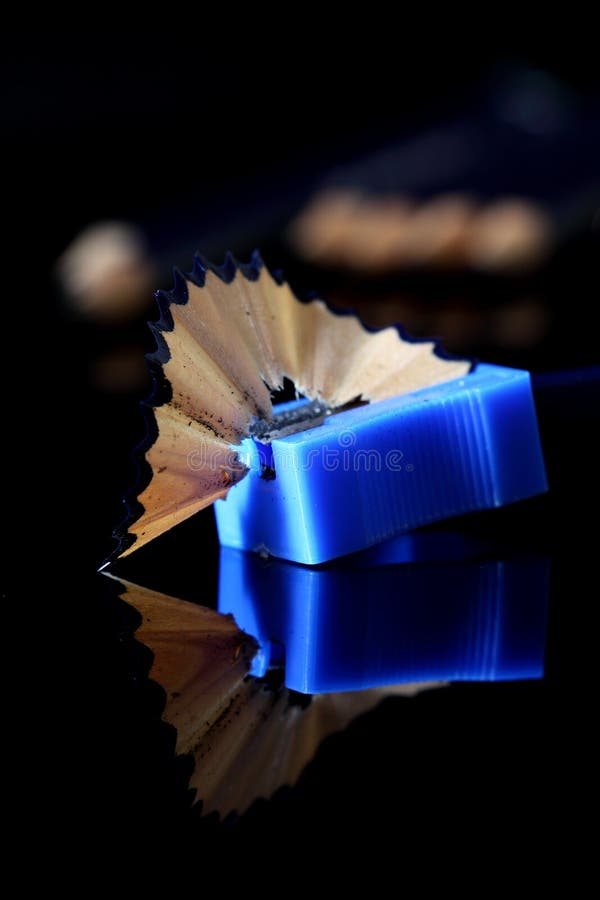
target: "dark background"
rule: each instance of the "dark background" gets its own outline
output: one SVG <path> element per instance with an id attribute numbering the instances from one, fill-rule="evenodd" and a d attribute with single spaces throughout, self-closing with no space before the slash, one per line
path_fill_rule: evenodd
<path id="1" fill-rule="evenodd" d="M 78 772 L 79 797 L 75 822 L 98 823 L 107 814 L 116 832 L 193 834 L 200 825 L 189 816 L 179 768 L 173 768 L 171 743 L 159 725 L 160 703 L 145 681 L 148 659 L 134 655 L 121 605 L 91 574 L 111 548 L 110 531 L 121 517 L 120 497 L 132 479 L 129 451 L 142 432 L 136 406 L 146 387 L 110 393 L 95 388 L 89 372 L 95 358 L 122 338 L 118 328 L 99 328 L 70 312 L 52 270 L 56 259 L 85 225 L 106 218 L 141 223 L 163 256 L 185 267 L 195 246 L 218 259 L 228 247 L 241 254 L 264 241 L 268 263 L 288 262 L 300 288 L 328 289 L 336 275 L 307 271 L 281 246 L 277 229 L 332 164 L 352 159 L 437 120 L 499 67 L 516 64 L 543 68 L 587 101 L 598 92 L 597 57 L 565 40 L 557 53 L 537 41 L 491 53 L 483 39 L 435 43 L 421 27 L 415 35 L 388 29 L 385 21 L 356 21 L 350 32 L 325 36 L 311 23 L 280 24 L 273 38 L 257 24 L 202 20 L 174 33 L 97 31 L 5 33 L 2 39 L 3 89 L 2 142 L 13 150 L 18 164 L 8 172 L 9 192 L 23 193 L 25 221 L 21 247 L 43 286 L 27 297 L 27 315 L 40 322 L 46 347 L 42 413 L 57 431 L 60 461 L 55 480 L 63 501 L 46 527 L 56 534 L 64 563 L 62 587 L 80 600 L 86 664 L 72 675 L 83 689 L 81 715 L 93 715 L 85 754 L 67 742 L 59 726 L 52 735 Z M 410 702 L 392 701 L 328 743 L 297 789 L 260 808 L 225 838 L 284 842 L 299 851 L 334 834 L 350 840 L 375 835 L 437 850 L 449 843 L 465 857 L 482 850 L 507 861 L 540 847 L 547 860 L 578 827 L 579 809 L 591 786 L 587 762 L 592 671 L 579 645 L 596 589 L 584 517 L 597 479 L 590 401 L 578 403 L 572 394 L 546 396 L 542 424 L 552 489 L 549 497 L 484 526 L 553 558 L 547 680 L 538 684 L 457 687 Z M 591 365 L 596 352 L 591 324 L 597 299 L 596 252 L 590 219 L 546 271 L 536 275 L 535 288 L 556 309 L 556 296 L 566 298 L 552 331 L 530 357 L 491 348 L 486 359 L 543 370 Z M 146 570 L 177 595 L 190 568 L 180 563 L 188 548 L 204 581 L 197 600 L 212 603 L 216 581 L 216 535 L 209 510 L 155 550 L 140 551 L 139 581 Z M 151 349 L 141 320 L 127 325 L 127 342 Z M 472 291 L 511 291 L 512 286 L 477 283 Z M 168 266 L 161 263 L 159 287 L 169 288 Z M 428 297 L 433 287 L 425 278 L 414 290 Z"/>

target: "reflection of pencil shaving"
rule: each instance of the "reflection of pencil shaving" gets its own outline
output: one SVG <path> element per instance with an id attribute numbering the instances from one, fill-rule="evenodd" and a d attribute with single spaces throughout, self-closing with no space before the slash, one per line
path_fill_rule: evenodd
<path id="1" fill-rule="evenodd" d="M 368 333 L 356 317 L 336 315 L 320 301 L 300 303 L 286 284 L 276 282 L 256 255 L 250 267 L 237 268 L 231 259 L 220 271 L 198 262 L 194 273 L 186 281 L 181 276 L 174 292 L 162 299 L 162 320 L 153 327 L 159 344 L 153 361 L 161 366 L 161 382 L 168 385 L 165 401 L 156 407 L 151 444 L 145 457 L 153 472 L 135 510 L 138 519 L 121 549 L 125 553 L 146 543 L 223 496 L 248 473 L 244 463 L 234 452 L 252 428 L 274 424 L 270 391 L 283 387 L 285 377 L 291 380 L 299 393 L 320 403 L 328 414 L 359 400 L 378 401 L 460 377 L 469 371 L 469 362 L 440 358 L 432 341 L 415 343 L 401 337 L 396 327 Z"/>
<path id="2" fill-rule="evenodd" d="M 232 617 L 128 583 L 123 582 L 125 600 L 137 609 L 143 620 L 135 636 L 153 651 L 154 659 L 150 675 L 167 693 L 163 719 L 177 729 L 176 753 L 192 755 L 194 767 L 190 782 L 205 813 L 216 811 L 223 817 L 234 811 L 242 815 L 257 798 L 270 798 L 280 786 L 295 784 L 325 738 L 332 733 L 343 730 L 353 719 L 375 707 L 384 697 L 392 695 L 410 696 L 435 684 L 392 686 L 385 688 L 301 698 L 284 688 L 248 676 L 249 663 L 257 647 L 253 639 L 238 629 Z"/>

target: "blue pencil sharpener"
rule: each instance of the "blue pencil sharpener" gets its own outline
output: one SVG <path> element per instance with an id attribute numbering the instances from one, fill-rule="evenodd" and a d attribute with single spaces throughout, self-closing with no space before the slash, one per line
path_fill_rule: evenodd
<path id="1" fill-rule="evenodd" d="M 363 549 L 432 522 L 474 511 L 502 506 L 548 490 L 529 372 L 480 363 L 468 376 L 371 404 L 360 405 L 329 416 L 315 401 L 300 400 L 277 406 L 275 428 L 268 435 L 255 433 L 235 449 L 251 472 L 214 505 L 220 539 L 224 546 L 266 554 L 304 564 L 317 564 Z"/>

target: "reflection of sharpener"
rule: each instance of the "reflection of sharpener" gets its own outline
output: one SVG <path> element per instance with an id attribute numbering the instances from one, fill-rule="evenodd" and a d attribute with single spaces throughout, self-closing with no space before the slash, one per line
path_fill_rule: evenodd
<path id="1" fill-rule="evenodd" d="M 440 681 L 493 681 L 543 677 L 548 589 L 548 561 L 544 559 L 478 559 L 479 548 L 456 535 L 432 535 L 427 532 L 421 537 L 405 536 L 385 544 L 386 565 L 381 565 L 382 554 L 371 550 L 316 570 L 276 560 L 263 560 L 254 555 L 222 547 L 219 584 L 219 611 L 233 614 L 238 625 L 256 638 L 261 648 L 253 660 L 253 675 L 264 676 L 270 667 L 284 666 L 286 687 L 305 693 L 351 690 L 395 684 Z"/>
<path id="2" fill-rule="evenodd" d="M 251 472 L 214 505 L 221 544 L 226 546 L 265 553 L 306 564 L 320 563 L 375 544 L 428 523 L 477 510 L 501 506 L 544 492 L 547 488 L 529 372 L 482 364 L 465 377 L 324 417 L 317 402 L 298 401 L 276 407 L 275 429 L 268 435 L 257 434 L 243 441 L 240 456 Z"/>

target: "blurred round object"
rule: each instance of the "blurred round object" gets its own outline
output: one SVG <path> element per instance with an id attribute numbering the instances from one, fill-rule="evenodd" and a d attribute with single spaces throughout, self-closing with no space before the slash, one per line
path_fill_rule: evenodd
<path id="1" fill-rule="evenodd" d="M 480 206 L 466 194 L 445 194 L 420 202 L 398 195 L 366 195 L 353 190 L 339 188 L 320 191 L 298 216 L 289 228 L 290 242 L 300 256 L 311 262 L 373 275 L 389 274 L 407 268 L 473 269 L 517 274 L 537 267 L 545 258 L 551 248 L 553 233 L 552 221 L 537 205 L 524 199 L 508 198 Z"/>
<path id="2" fill-rule="evenodd" d="M 466 249 L 470 234 L 470 227 L 476 213 L 475 203 L 466 196 L 459 194 L 442 195 L 425 202 L 417 208 L 406 224 L 403 245 L 394 262 L 397 266 L 401 264 L 418 265 L 429 265 L 453 268 L 464 265 Z"/>
<path id="3" fill-rule="evenodd" d="M 289 227 L 289 239 L 299 254 L 310 261 L 328 264 L 338 264 L 347 257 L 348 232 L 352 233 L 354 222 L 362 201 L 361 196 L 358 192 L 344 189 L 330 189 L 318 193 L 309 203 Z"/>
<path id="4" fill-rule="evenodd" d="M 80 314 L 99 323 L 116 323 L 133 319 L 147 307 L 152 296 L 152 287 L 155 277 L 154 268 L 147 255 L 146 243 L 142 232 L 133 225 L 117 222 L 104 222 L 89 226 L 77 237 L 58 260 L 57 273 L 66 296 L 75 310 Z"/>
<path id="5" fill-rule="evenodd" d="M 325 265 L 378 275 L 416 266 L 430 266 L 455 268 L 465 264 L 466 249 L 476 211 L 475 203 L 465 195 L 455 194 L 442 195 L 419 204 L 399 195 L 365 195 L 345 189 L 329 189 L 318 194 L 298 217 L 290 228 L 290 239 L 297 252 L 306 259 Z"/>
<path id="6" fill-rule="evenodd" d="M 497 201 L 485 206 L 473 222 L 472 231 L 466 249 L 468 261 L 474 268 L 494 271 L 517 272 L 532 269 L 539 265 L 546 256 L 551 246 L 553 231 L 551 220 L 541 209 L 529 201 L 515 198 Z"/>
<path id="7" fill-rule="evenodd" d="M 344 232 L 344 246 L 337 246 L 338 260 L 348 268 L 361 272 L 381 273 L 395 267 L 397 258 L 402 252 L 410 225 L 412 205 L 402 198 L 389 197 L 375 198 L 363 197 Z"/>
<path id="8" fill-rule="evenodd" d="M 398 195 L 361 195 L 357 192 L 340 189 L 321 192 L 299 216 L 290 228 L 290 238 L 299 254 L 314 262 L 375 274 L 382 274 L 408 267 L 427 265 L 455 267 L 464 264 L 466 243 L 470 234 L 470 226 L 475 214 L 475 204 L 468 197 L 461 195 L 443 195 L 420 204 Z"/>

